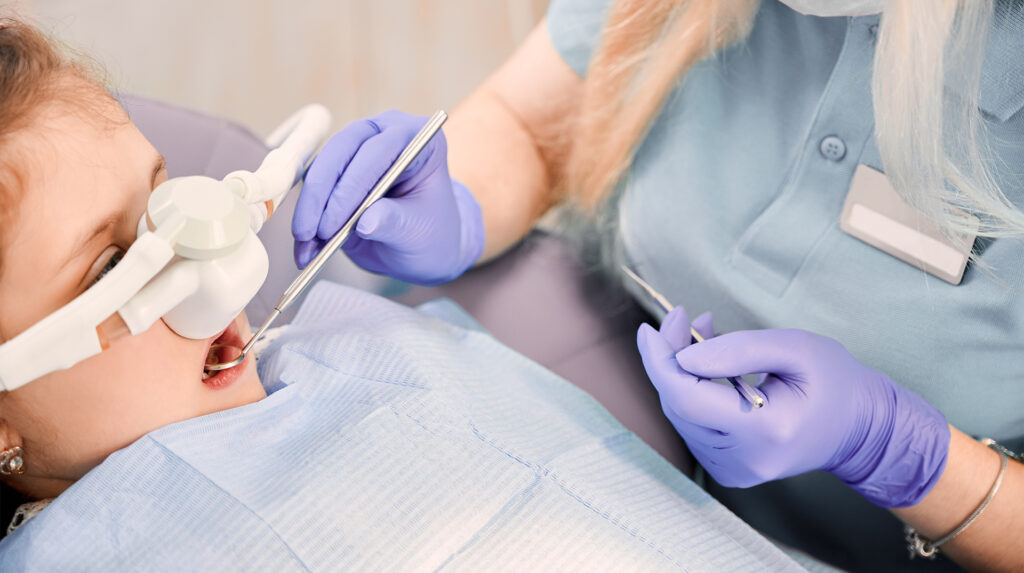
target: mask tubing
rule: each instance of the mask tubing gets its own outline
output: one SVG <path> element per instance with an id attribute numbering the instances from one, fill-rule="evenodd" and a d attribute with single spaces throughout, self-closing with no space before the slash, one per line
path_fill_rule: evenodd
<path id="1" fill-rule="evenodd" d="M 325 138 L 332 118 L 327 108 L 319 104 L 311 104 L 302 108 L 290 117 L 266 139 L 266 144 L 272 148 L 255 172 L 237 171 L 228 175 L 225 180 L 233 179 L 241 182 L 242 191 L 241 195 L 246 204 L 272 202 L 272 206 L 267 210 L 272 212 L 295 184 L 303 178 L 307 164 L 314 152 Z"/>

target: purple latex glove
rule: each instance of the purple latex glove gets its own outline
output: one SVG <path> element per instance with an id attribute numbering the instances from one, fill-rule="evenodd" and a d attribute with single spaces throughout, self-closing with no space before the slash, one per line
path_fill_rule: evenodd
<path id="1" fill-rule="evenodd" d="M 943 414 L 920 397 L 860 363 L 837 341 L 801 330 L 764 330 L 732 332 L 691 346 L 687 313 L 678 307 L 664 319 L 659 332 L 644 323 L 638 332 L 638 344 L 646 370 L 660 394 L 663 409 L 698 461 L 723 486 L 746 487 L 815 470 L 828 470 L 872 502 L 883 507 L 902 507 L 917 504 L 935 484 L 945 467 L 951 434 Z M 707 379 L 766 372 L 759 387 L 766 397 L 766 406 L 754 411 L 733 388 Z M 707 323 L 697 330 L 706 336 L 713 331 Z"/>
<path id="2" fill-rule="evenodd" d="M 466 187 L 451 178 L 448 171 L 446 142 L 443 132 L 438 132 L 398 179 L 386 196 L 375 203 L 360 217 L 353 233 L 343 246 L 350 258 L 365 269 L 417 284 L 434 285 L 453 280 L 473 265 L 482 253 L 485 244 L 480 206 Z M 390 110 L 368 119 L 353 122 L 331 138 L 310 166 L 297 202 L 292 224 L 297 266 L 304 267 L 340 228 L 428 119 Z"/>

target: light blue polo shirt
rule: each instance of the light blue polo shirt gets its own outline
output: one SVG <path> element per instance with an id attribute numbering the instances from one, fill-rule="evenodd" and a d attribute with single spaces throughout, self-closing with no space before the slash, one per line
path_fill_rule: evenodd
<path id="1" fill-rule="evenodd" d="M 979 243 L 980 258 L 993 272 L 969 266 L 961 285 L 953 286 L 843 233 L 838 220 L 854 171 L 862 163 L 883 171 L 875 142 L 870 84 L 879 17 L 819 18 L 802 15 L 775 1 L 764 0 L 749 38 L 693 68 L 672 95 L 639 150 L 619 205 L 622 241 L 628 259 L 655 288 L 694 314 L 712 310 L 717 331 L 785 327 L 806 329 L 840 340 L 858 359 L 926 398 L 943 412 L 952 424 L 972 435 L 992 437 L 1014 448 L 1024 444 L 1024 240 L 1003 239 Z M 898 522 L 825 474 L 814 474 L 746 490 L 727 490 L 712 485 L 710 489 L 743 518 L 782 542 L 802 547 L 851 568 L 922 565 L 907 562 Z M 1024 203 L 1024 7 L 1001 1 L 983 67 L 980 103 L 988 128 L 997 180 L 1017 206 Z M 584 76 L 610 0 L 555 0 L 548 11 L 548 28 L 556 49 L 573 69 Z"/>

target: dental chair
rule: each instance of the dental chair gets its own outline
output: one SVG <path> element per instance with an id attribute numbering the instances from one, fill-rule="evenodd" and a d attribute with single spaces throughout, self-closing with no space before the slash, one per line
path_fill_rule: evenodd
<path id="1" fill-rule="evenodd" d="M 567 244 L 552 234 L 537 231 L 499 258 L 470 271 L 452 283 L 436 287 L 409 286 L 364 273 L 343 256 L 335 256 L 320 277 L 388 295 L 405 304 L 413 305 L 443 296 L 455 301 L 501 342 L 570 381 L 596 398 L 624 425 L 682 471 L 692 475 L 693 461 L 681 440 L 663 414 L 657 394 L 645 374 L 635 343 L 636 328 L 650 317 L 626 295 L 595 272 L 588 271 Z M 170 177 L 199 174 L 219 178 L 236 169 L 255 169 L 267 151 L 262 139 L 238 124 L 158 101 L 134 95 L 120 95 L 121 103 L 146 137 L 165 156 Z M 291 217 L 298 193 L 293 192 L 259 233 L 271 259 L 268 280 L 247 308 L 252 324 L 261 323 L 297 272 L 292 257 Z M 288 321 L 300 305 L 295 303 L 282 318 Z"/>

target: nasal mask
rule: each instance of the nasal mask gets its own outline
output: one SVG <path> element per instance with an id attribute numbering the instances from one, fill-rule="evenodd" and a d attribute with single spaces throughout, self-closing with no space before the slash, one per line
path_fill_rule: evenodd
<path id="1" fill-rule="evenodd" d="M 256 234 L 303 175 L 308 161 L 327 134 L 331 119 L 326 107 L 314 104 L 298 110 L 266 139 L 272 149 L 255 172 L 236 171 L 219 180 L 203 176 L 175 177 L 158 186 L 151 194 L 145 214 L 139 219 L 137 237 L 118 264 L 83 294 L 0 346 L 0 389 L 13 390 L 48 373 L 69 367 L 108 348 L 117 338 L 142 333 L 161 318 L 175 333 L 190 339 L 205 339 L 222 332 L 253 298 L 265 280 L 269 267 L 267 253 Z"/>

